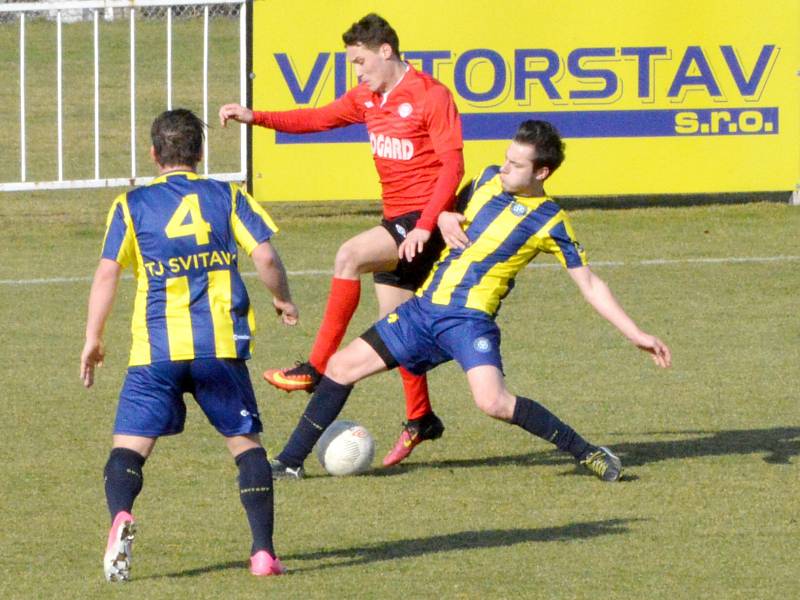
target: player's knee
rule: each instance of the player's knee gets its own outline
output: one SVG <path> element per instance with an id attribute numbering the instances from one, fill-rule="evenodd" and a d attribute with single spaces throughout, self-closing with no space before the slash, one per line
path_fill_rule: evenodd
<path id="1" fill-rule="evenodd" d="M 341 351 L 334 354 L 329 360 L 326 367 L 325 374 L 328 378 L 332 379 L 336 382 L 345 385 L 349 385 L 355 382 L 355 364 L 347 357 L 346 353 Z"/>
<path id="2" fill-rule="evenodd" d="M 479 409 L 492 418 L 508 421 L 512 418 L 514 409 L 513 396 L 504 390 L 498 391 L 486 392 L 475 396 L 475 402 Z"/>
<path id="3" fill-rule="evenodd" d="M 360 264 L 358 251 L 352 243 L 348 241 L 341 245 L 338 250 L 335 259 L 334 269 L 337 276 L 358 276 Z"/>

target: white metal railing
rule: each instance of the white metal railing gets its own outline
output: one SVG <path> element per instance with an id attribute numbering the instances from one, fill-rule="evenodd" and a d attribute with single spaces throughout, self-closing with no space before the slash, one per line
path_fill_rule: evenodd
<path id="1" fill-rule="evenodd" d="M 203 65 L 202 69 L 203 119 L 208 124 L 209 110 L 208 92 L 209 50 L 209 6 L 214 5 L 239 5 L 239 103 L 247 104 L 247 0 L 65 0 L 59 1 L 0 4 L 0 13 L 15 13 L 19 15 L 19 27 L 20 167 L 20 181 L 0 182 L 0 191 L 52 190 L 57 189 L 111 187 L 145 184 L 152 180 L 152 176 L 140 176 L 137 171 L 136 154 L 136 50 L 136 9 L 148 7 L 166 7 L 167 46 L 166 51 L 166 71 L 167 108 L 172 109 L 173 85 L 173 50 L 172 46 L 173 8 L 190 6 L 203 7 Z M 94 167 L 92 179 L 70 179 L 64 177 L 63 150 L 63 84 L 62 11 L 92 11 L 93 26 L 94 146 Z M 50 13 L 56 11 L 56 70 L 57 176 L 56 180 L 28 181 L 26 110 L 26 15 L 33 13 Z M 130 176 L 100 178 L 100 103 L 101 99 L 100 80 L 99 22 L 101 10 L 106 14 L 109 9 L 125 9 L 129 14 L 130 93 Z M 247 127 L 240 125 L 240 151 L 239 172 L 214 172 L 210 168 L 210 149 L 207 135 L 204 151 L 204 174 L 221 180 L 240 181 L 246 179 L 247 159 Z"/>

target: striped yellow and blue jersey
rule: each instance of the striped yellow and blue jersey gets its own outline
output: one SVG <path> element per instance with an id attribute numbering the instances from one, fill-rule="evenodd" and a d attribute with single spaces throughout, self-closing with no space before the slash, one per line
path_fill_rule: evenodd
<path id="1" fill-rule="evenodd" d="M 269 239 L 278 230 L 269 216 L 239 185 L 204 178 L 192 172 L 181 171 L 162 175 L 150 184 L 117 197 L 108 214 L 102 257 L 116 261 L 123 267 L 131 266 L 138 281 L 132 320 L 132 344 L 129 365 L 134 366 L 163 361 L 173 361 L 212 357 L 242 359 L 249 358 L 255 323 L 248 295 L 238 269 L 237 244 L 249 255 L 257 245 Z"/>
<path id="2" fill-rule="evenodd" d="M 503 192 L 497 165 L 486 168 L 460 195 L 459 202 L 466 218 L 462 226 L 471 243 L 464 250 L 445 248 L 426 280 L 417 292 L 418 296 L 434 304 L 460 309 L 473 309 L 494 316 L 499 309 L 500 303 L 512 288 L 516 274 L 541 252 L 553 254 L 566 269 L 587 265 L 586 253 L 576 239 L 567 214 L 549 197 L 523 197 Z"/>

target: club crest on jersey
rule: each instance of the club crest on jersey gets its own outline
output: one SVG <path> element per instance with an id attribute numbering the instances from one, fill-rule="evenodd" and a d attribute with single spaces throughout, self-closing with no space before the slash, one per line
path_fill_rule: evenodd
<path id="1" fill-rule="evenodd" d="M 387 135 L 370 133 L 369 135 L 372 153 L 381 158 L 386 158 L 398 160 L 410 160 L 414 155 L 414 148 L 413 144 L 410 140 L 392 137 Z"/>
<path id="2" fill-rule="evenodd" d="M 401 104 L 398 108 L 398 113 L 401 118 L 406 118 L 412 114 L 413 108 L 411 104 L 406 102 Z"/>
<path id="3" fill-rule="evenodd" d="M 403 226 L 399 224 L 395 224 L 395 228 L 399 235 L 400 234 L 404 239 L 407 235 L 407 231 Z"/>
<path id="4" fill-rule="evenodd" d="M 524 216 L 527 212 L 527 208 L 522 204 L 518 202 L 514 201 L 511 205 L 511 209 L 512 214 L 518 217 Z"/>
<path id="5" fill-rule="evenodd" d="M 491 342 L 485 337 L 479 337 L 474 340 L 473 344 L 473 348 L 478 352 L 483 353 L 488 353 L 491 349 Z"/>

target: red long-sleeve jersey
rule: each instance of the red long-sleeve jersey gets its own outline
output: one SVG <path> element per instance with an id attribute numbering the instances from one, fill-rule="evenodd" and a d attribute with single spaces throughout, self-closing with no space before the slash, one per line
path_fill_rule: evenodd
<path id="1" fill-rule="evenodd" d="M 438 214 L 452 206 L 456 189 L 464 173 L 462 128 L 460 118 L 451 93 L 445 86 L 432 77 L 409 66 L 401 80 L 386 94 L 374 93 L 364 84 L 360 84 L 332 103 L 319 108 L 272 112 L 254 112 L 253 124 L 288 133 L 318 132 L 355 123 L 364 123 L 367 129 L 373 156 L 381 184 L 384 217 L 390 219 L 412 211 L 422 211 L 416 226 L 430 231 L 435 227 Z"/>

